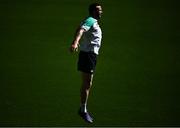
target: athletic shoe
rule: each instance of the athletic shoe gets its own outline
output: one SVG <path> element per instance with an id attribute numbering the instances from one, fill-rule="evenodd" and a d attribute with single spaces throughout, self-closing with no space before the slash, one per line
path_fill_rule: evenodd
<path id="1" fill-rule="evenodd" d="M 78 113 L 80 117 L 81 116 L 85 121 L 89 123 L 93 123 L 93 119 L 89 114 L 88 112 L 84 113 L 86 112 L 81 112 L 79 109 Z"/>

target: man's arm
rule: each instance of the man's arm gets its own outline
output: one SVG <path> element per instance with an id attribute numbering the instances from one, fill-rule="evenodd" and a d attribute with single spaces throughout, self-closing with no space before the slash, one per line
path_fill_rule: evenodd
<path id="1" fill-rule="evenodd" d="M 85 31 L 86 30 L 82 28 L 78 28 L 75 34 L 75 36 L 70 48 L 70 51 L 73 52 L 78 51 L 78 48 L 79 42 L 82 36 Z"/>

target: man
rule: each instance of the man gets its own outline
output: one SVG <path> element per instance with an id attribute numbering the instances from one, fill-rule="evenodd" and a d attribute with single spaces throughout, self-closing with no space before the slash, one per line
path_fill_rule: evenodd
<path id="1" fill-rule="evenodd" d="M 86 18 L 81 24 L 76 31 L 76 33 L 73 41 L 71 45 L 70 50 L 72 52 L 77 52 L 79 44 L 80 44 L 80 48 L 78 64 L 78 69 L 81 73 L 82 77 L 82 79 L 81 96 L 80 94 L 81 101 L 81 105 L 78 113 L 84 120 L 90 123 L 94 122 L 93 121 L 92 117 L 90 115 L 87 110 L 87 106 L 88 98 L 91 86 L 92 86 L 93 76 L 95 70 L 97 58 L 97 54 L 98 56 L 100 45 L 101 47 L 102 32 L 98 23 L 98 21 L 101 17 L 102 12 L 102 8 L 100 4 L 96 3 L 94 3 L 89 6 L 89 17 Z M 81 44 L 80 42 L 81 39 Z"/>

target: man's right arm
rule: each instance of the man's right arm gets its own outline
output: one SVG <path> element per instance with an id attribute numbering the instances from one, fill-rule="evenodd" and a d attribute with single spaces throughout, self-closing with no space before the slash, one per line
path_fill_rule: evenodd
<path id="1" fill-rule="evenodd" d="M 82 28 L 78 28 L 75 34 L 75 36 L 70 48 L 70 51 L 73 52 L 78 51 L 78 48 L 79 42 L 82 36 L 85 31 L 86 30 Z"/>

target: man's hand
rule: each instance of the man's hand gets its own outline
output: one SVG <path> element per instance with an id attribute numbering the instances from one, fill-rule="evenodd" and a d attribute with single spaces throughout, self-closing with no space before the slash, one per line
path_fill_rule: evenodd
<path id="1" fill-rule="evenodd" d="M 77 52 L 78 50 L 78 44 L 76 42 L 75 44 L 73 43 L 70 48 L 70 52 Z"/>

